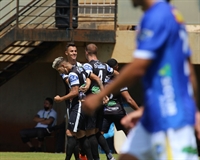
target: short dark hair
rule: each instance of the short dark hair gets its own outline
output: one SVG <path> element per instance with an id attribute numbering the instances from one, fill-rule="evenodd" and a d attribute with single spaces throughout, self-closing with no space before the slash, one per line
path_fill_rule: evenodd
<path id="1" fill-rule="evenodd" d="M 76 46 L 74 42 L 69 42 L 68 44 L 67 42 L 66 49 L 66 51 L 69 47 L 73 46 L 71 47 L 76 47 Z"/>
<path id="2" fill-rule="evenodd" d="M 107 63 L 109 66 L 113 68 L 114 67 L 118 64 L 117 60 L 113 58 L 112 58 L 108 60 Z"/>
<path id="3" fill-rule="evenodd" d="M 47 100 L 52 106 L 53 104 L 53 99 L 49 97 L 48 97 L 44 100 Z"/>

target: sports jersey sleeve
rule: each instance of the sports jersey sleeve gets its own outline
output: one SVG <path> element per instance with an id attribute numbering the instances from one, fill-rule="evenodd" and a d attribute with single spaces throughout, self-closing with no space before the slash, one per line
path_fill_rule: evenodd
<path id="1" fill-rule="evenodd" d="M 87 63 L 86 62 L 83 66 L 83 67 L 87 73 L 88 75 L 89 76 L 92 72 L 93 74 L 93 68 L 91 64 Z"/>
<path id="2" fill-rule="evenodd" d="M 41 110 L 37 112 L 37 114 L 40 118 L 44 118 L 42 117 L 43 115 L 44 110 Z"/>
<path id="3" fill-rule="evenodd" d="M 57 118 L 57 113 L 55 111 L 51 111 L 53 112 L 50 112 L 49 118 L 50 117 L 54 118 L 55 121 Z"/>
<path id="4" fill-rule="evenodd" d="M 112 76 L 114 72 L 114 69 L 107 64 L 106 63 L 107 69 L 107 76 Z"/>
<path id="5" fill-rule="evenodd" d="M 126 87 L 123 88 L 122 89 L 121 87 L 120 92 L 127 91 L 128 91 L 128 88 Z"/>
<path id="6" fill-rule="evenodd" d="M 73 72 L 69 73 L 69 78 L 68 76 L 69 82 L 69 84 L 71 87 L 76 86 L 80 84 L 79 78 L 77 74 Z"/>
<path id="7" fill-rule="evenodd" d="M 141 20 L 141 24 L 137 37 L 137 47 L 134 53 L 133 53 L 135 58 L 148 59 L 153 59 L 160 53 L 158 52 L 157 52 L 164 44 L 169 35 L 167 27 L 168 25 L 169 24 L 164 21 L 164 18 L 160 17 L 161 16 L 151 17 L 155 14 L 151 14 L 143 18 L 142 22 Z"/>
<path id="8" fill-rule="evenodd" d="M 60 74 L 63 80 L 65 80 L 69 77 L 68 76 L 67 74 Z"/>

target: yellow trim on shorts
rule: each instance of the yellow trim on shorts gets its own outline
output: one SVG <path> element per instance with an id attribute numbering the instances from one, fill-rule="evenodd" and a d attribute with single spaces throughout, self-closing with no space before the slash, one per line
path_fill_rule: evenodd
<path id="1" fill-rule="evenodd" d="M 166 150 L 167 156 L 167 160 L 173 160 L 172 150 L 170 144 L 168 137 L 166 137 Z"/>

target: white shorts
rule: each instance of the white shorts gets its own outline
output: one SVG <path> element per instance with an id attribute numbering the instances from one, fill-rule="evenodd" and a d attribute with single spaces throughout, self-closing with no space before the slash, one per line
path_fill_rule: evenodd
<path id="1" fill-rule="evenodd" d="M 194 128 L 191 126 L 186 126 L 179 129 L 170 129 L 166 131 L 162 131 L 154 133 L 150 133 L 145 130 L 141 123 L 138 123 L 130 132 L 127 137 L 127 139 L 123 145 L 121 150 L 121 154 L 128 154 L 133 156 L 140 160 L 199 160 L 198 157 L 196 141 L 194 133 Z"/>

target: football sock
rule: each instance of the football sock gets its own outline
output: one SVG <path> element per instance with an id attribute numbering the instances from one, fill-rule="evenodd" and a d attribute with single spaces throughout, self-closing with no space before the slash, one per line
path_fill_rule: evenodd
<path id="1" fill-rule="evenodd" d="M 76 144 L 76 145 L 74 149 L 74 156 L 76 160 L 79 160 L 79 144 L 77 139 Z"/>
<path id="2" fill-rule="evenodd" d="M 67 136 L 67 141 L 66 152 L 66 156 L 65 160 L 70 160 L 73 153 L 76 145 L 77 143 L 76 144 L 77 141 L 75 137 L 73 136 Z"/>
<path id="3" fill-rule="evenodd" d="M 78 139 L 79 141 L 79 142 L 81 149 L 83 149 L 86 155 L 88 160 L 93 160 L 92 152 L 91 151 L 91 147 L 89 141 L 86 137 L 86 136 L 83 137 Z"/>
<path id="4" fill-rule="evenodd" d="M 96 135 L 97 140 L 99 144 L 106 154 L 107 156 L 110 152 L 110 149 L 104 136 L 99 132 L 97 132 Z"/>
<path id="5" fill-rule="evenodd" d="M 87 137 L 91 146 L 91 149 L 93 157 L 94 160 L 99 160 L 100 158 L 99 157 L 98 146 L 98 142 L 96 138 L 96 137 L 95 133 L 94 135 L 91 135 Z"/>

